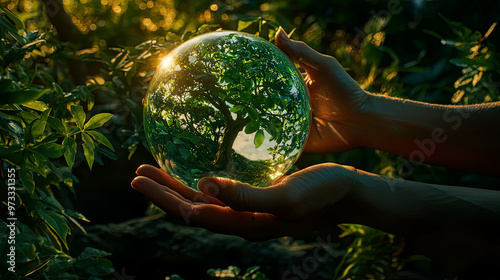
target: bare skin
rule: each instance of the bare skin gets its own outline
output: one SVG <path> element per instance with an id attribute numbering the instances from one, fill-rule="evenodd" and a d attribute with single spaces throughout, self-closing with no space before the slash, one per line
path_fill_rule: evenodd
<path id="1" fill-rule="evenodd" d="M 249 240 L 262 240 L 317 229 L 329 224 L 348 223 L 359 223 L 403 236 L 419 238 L 429 236 L 429 229 L 436 229 L 433 236 L 450 231 L 467 236 L 479 236 L 481 245 L 468 245 L 472 248 L 480 247 L 478 254 L 498 255 L 494 249 L 500 247 L 498 239 L 500 220 L 500 191 L 438 185 L 389 178 L 358 170 L 352 167 L 326 163 L 301 170 L 265 188 L 259 188 L 222 178 L 204 178 L 198 183 L 199 192 L 182 185 L 161 170 L 149 165 L 140 166 L 131 185 L 168 213 L 184 219 L 189 225 L 201 226 L 216 232 L 241 236 Z M 413 161 L 500 175 L 500 130 L 496 123 L 500 114 L 500 102 L 471 106 L 444 106 L 374 95 L 363 91 L 334 58 L 318 53 L 302 42 L 290 40 L 281 28 L 276 35 L 276 44 L 306 71 L 305 79 L 311 97 L 313 121 L 305 151 L 317 153 L 341 151 L 361 146 L 379 149 L 409 158 Z M 466 239 L 457 238 L 462 246 L 467 246 Z M 444 242 L 449 234 L 442 234 Z"/>

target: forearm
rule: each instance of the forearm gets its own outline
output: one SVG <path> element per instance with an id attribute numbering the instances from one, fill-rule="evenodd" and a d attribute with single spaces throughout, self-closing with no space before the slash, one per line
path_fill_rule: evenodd
<path id="1" fill-rule="evenodd" d="M 349 223 L 359 223 L 392 233 L 407 237 L 417 236 L 431 232 L 450 229 L 463 230 L 473 230 L 485 236 L 496 237 L 500 236 L 500 191 L 439 185 L 429 184 L 385 177 L 357 170 L 356 184 L 348 198 L 350 211 L 344 211 L 348 215 L 343 219 Z"/>
<path id="2" fill-rule="evenodd" d="M 408 163 L 413 166 L 417 165 L 422 162 L 492 174 L 500 174 L 500 121 L 500 103 L 495 103 L 465 106 L 454 106 L 436 105 L 413 101 L 393 98 L 377 95 L 369 94 L 358 122 L 358 127 L 360 138 L 360 145 L 374 148 L 394 153 L 409 159 Z M 411 173 L 411 165 L 404 170 Z"/>

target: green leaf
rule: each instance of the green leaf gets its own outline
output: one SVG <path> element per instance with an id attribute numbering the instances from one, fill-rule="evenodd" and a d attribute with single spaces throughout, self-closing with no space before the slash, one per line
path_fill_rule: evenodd
<path id="1" fill-rule="evenodd" d="M 173 274 L 173 275 L 168 276 L 164 279 L 167 280 L 185 280 L 182 277 L 177 274 Z"/>
<path id="2" fill-rule="evenodd" d="M 95 147 L 94 143 L 90 135 L 86 133 L 82 133 L 82 137 L 85 143 L 82 146 L 84 151 L 84 155 L 90 169 L 92 169 L 95 157 L 94 151 Z"/>
<path id="3" fill-rule="evenodd" d="M 167 151 L 169 154 L 174 152 L 175 148 L 175 144 L 172 142 L 167 142 Z"/>
<path id="4" fill-rule="evenodd" d="M 245 29 L 252 25 L 254 23 L 258 21 L 260 21 L 261 18 L 259 16 L 258 18 L 254 18 L 239 20 L 238 22 L 238 26 L 237 31 L 240 31 Z"/>
<path id="5" fill-rule="evenodd" d="M 258 130 L 256 134 L 255 135 L 254 142 L 255 148 L 259 148 L 263 143 L 265 139 L 265 135 L 263 131 L 264 130 Z"/>
<path id="6" fill-rule="evenodd" d="M 186 145 L 183 141 L 177 138 L 176 137 L 173 141 L 174 144 L 179 145 Z"/>
<path id="7" fill-rule="evenodd" d="M 50 160 L 48 160 L 46 165 L 60 180 L 64 182 L 67 178 L 71 179 L 71 177 L 65 176 L 61 170 L 62 170 L 66 169 L 63 167 L 59 167 L 59 168 L 54 165 Z M 66 175 L 68 175 L 67 173 Z"/>
<path id="8" fill-rule="evenodd" d="M 184 147 L 180 147 L 179 149 L 179 153 L 180 152 L 183 159 L 186 160 L 190 157 L 190 155 L 189 150 Z"/>
<path id="9" fill-rule="evenodd" d="M 85 132 L 89 134 L 99 143 L 102 144 L 107 147 L 113 151 L 115 151 L 111 143 L 107 138 L 106 136 L 105 136 L 101 133 L 94 130 L 90 131 Z"/>
<path id="10" fill-rule="evenodd" d="M 57 200 L 50 196 L 46 196 L 42 201 L 50 207 L 51 206 L 55 210 L 64 211 L 64 208 Z"/>
<path id="11" fill-rule="evenodd" d="M 64 150 L 62 145 L 54 143 L 48 143 L 41 145 L 37 146 L 36 150 L 42 154 L 44 156 L 48 158 L 57 158 L 63 155 Z"/>
<path id="12" fill-rule="evenodd" d="M 48 117 L 51 110 L 52 109 L 47 109 L 40 115 L 39 119 L 34 120 L 30 125 L 30 129 L 31 135 L 33 139 L 34 140 L 41 136 L 45 130 L 45 129 L 47 122 Z"/>
<path id="13" fill-rule="evenodd" d="M 49 116 L 47 120 L 48 125 L 57 131 L 62 133 L 66 133 L 67 131 L 67 129 L 63 122 L 55 117 Z"/>
<path id="14" fill-rule="evenodd" d="M 278 128 L 282 126 L 282 122 L 276 117 L 272 116 L 274 117 L 271 117 L 271 122 L 273 126 L 278 127 Z"/>
<path id="15" fill-rule="evenodd" d="M 168 118 L 167 120 L 167 124 L 169 127 L 173 125 L 173 119 L 172 118 Z"/>
<path id="16" fill-rule="evenodd" d="M 59 280 L 78 280 L 82 278 L 79 275 L 73 274 L 66 272 L 64 272 L 59 274 L 55 277 L 50 279 Z M 49 265 L 50 269 L 53 269 L 54 266 L 52 262 Z M 64 269 L 62 268 L 57 267 L 58 271 L 60 271 Z M 88 278 L 88 280 L 101 280 L 99 279 L 94 279 Z M 70 264 L 72 263 L 68 263 L 68 267 L 70 267 Z M 66 263 L 61 263 L 64 264 Z"/>
<path id="17" fill-rule="evenodd" d="M 128 149 L 129 153 L 128 158 L 129 161 L 137 149 L 138 147 L 138 145 L 131 145 L 133 146 L 129 146 Z"/>
<path id="18" fill-rule="evenodd" d="M 246 107 L 243 105 L 238 105 L 233 107 L 230 110 L 231 113 L 235 113 L 240 111 Z"/>
<path id="19" fill-rule="evenodd" d="M 466 67 L 483 67 L 486 71 L 489 70 L 494 70 L 489 68 L 493 68 L 495 67 L 490 67 L 486 61 L 479 59 L 472 59 L 464 57 L 460 58 L 461 57 L 458 58 L 453 58 L 449 60 L 450 62 L 451 63 L 459 67 L 465 68 Z"/>
<path id="20" fill-rule="evenodd" d="M 96 128 L 100 127 L 105 123 L 112 117 L 113 117 L 113 114 L 107 113 L 101 113 L 94 116 L 85 124 L 84 129 L 85 130 L 93 129 Z"/>
<path id="21" fill-rule="evenodd" d="M 21 181 L 22 184 L 30 194 L 34 194 L 35 189 L 35 185 L 32 172 L 28 170 L 24 169 L 20 169 L 19 172 L 19 177 Z"/>
<path id="22" fill-rule="evenodd" d="M 25 37 L 19 35 L 17 30 L 15 26 L 11 22 L 6 19 L 2 17 L 0 17 L 0 25 L 2 25 L 2 27 L 6 28 L 9 34 L 18 42 L 22 45 L 26 44 L 26 40 Z M 18 60 L 22 58 L 23 57 L 25 53 L 23 52 L 18 52 L 13 55 L 18 57 L 16 57 L 9 59 L 8 58 L 9 62 Z"/>
<path id="23" fill-rule="evenodd" d="M 258 113 L 257 112 L 254 107 L 249 107 L 248 110 L 248 115 L 250 116 L 251 120 L 256 121 L 258 121 L 259 117 Z"/>
<path id="24" fill-rule="evenodd" d="M 87 102 L 87 107 L 88 111 L 92 110 L 92 109 L 94 105 L 94 96 L 90 90 L 85 86 L 79 86 L 78 85 L 77 90 L 79 90 L 81 98 L 83 101 Z"/>
<path id="25" fill-rule="evenodd" d="M 26 162 L 26 167 L 30 168 L 31 170 L 35 170 L 44 177 L 46 177 L 46 168 L 49 161 L 49 159 L 38 151 L 34 150 L 32 150 L 33 155 L 34 159 L 33 163 L 30 161 Z"/>
<path id="26" fill-rule="evenodd" d="M 80 255 L 77 260 L 75 264 L 76 268 L 77 268 L 93 276 L 104 276 L 109 274 L 113 272 L 114 268 L 112 264 L 109 260 L 103 258 L 111 255 L 110 253 L 90 247 L 86 247 Z"/>
<path id="27" fill-rule="evenodd" d="M 0 91 L 0 105 L 11 104 L 23 104 L 31 101 L 36 100 L 46 93 L 50 91 L 50 89 L 31 89 L 25 88 L 21 89 L 7 91 Z"/>
<path id="28" fill-rule="evenodd" d="M 443 40 L 443 37 L 434 31 L 425 29 L 421 30 L 425 33 L 426 33 L 440 40 Z"/>
<path id="29" fill-rule="evenodd" d="M 77 261 L 75 265 L 78 269 L 84 272 L 93 276 L 104 276 L 108 275 L 114 271 L 115 270 L 112 263 L 108 260 L 103 258 L 88 258 L 86 259 Z"/>
<path id="30" fill-rule="evenodd" d="M 89 111 L 92 109 L 94 100 L 93 98 L 93 94 L 90 91 L 86 86 L 79 85 L 71 90 L 71 95 L 77 96 L 80 100 L 87 102 L 87 111 Z M 92 104 L 88 104 L 89 100 L 89 99 Z"/>
<path id="31" fill-rule="evenodd" d="M 31 101 L 24 103 L 21 105 L 31 109 L 42 112 L 43 111 L 44 111 L 50 108 L 43 102 L 41 101 Z"/>
<path id="32" fill-rule="evenodd" d="M 12 154 L 17 152 L 21 150 L 23 146 L 14 144 L 13 145 L 7 146 L 3 144 L 0 144 L 0 156 L 12 155 Z"/>
<path id="33" fill-rule="evenodd" d="M 177 138 L 180 139 L 186 139 L 188 140 L 195 145 L 197 145 L 201 142 L 200 141 L 199 137 L 187 131 L 182 131 L 182 133 L 176 135 Z"/>
<path id="34" fill-rule="evenodd" d="M 81 213 L 72 211 L 67 209 L 66 212 L 68 215 L 72 217 L 86 222 L 90 222 L 90 220 L 89 220 L 82 214 Z"/>
<path id="35" fill-rule="evenodd" d="M 255 266 L 247 268 L 246 272 L 244 273 L 248 274 L 252 274 L 256 272 L 260 269 L 260 266 Z"/>
<path id="36" fill-rule="evenodd" d="M 19 85 L 16 81 L 9 79 L 4 78 L 0 80 L 0 88 L 1 92 L 10 92 L 19 89 Z"/>
<path id="37" fill-rule="evenodd" d="M 76 259 L 75 259 L 68 255 L 59 254 L 54 257 L 48 265 L 46 270 L 44 271 L 47 275 L 51 275 L 50 280 L 78 280 L 78 276 L 65 272 L 72 269 L 71 267 L 74 263 Z"/>
<path id="38" fill-rule="evenodd" d="M 0 115 L 0 128 L 4 129 L 5 130 L 15 138 L 18 139 L 16 138 L 22 137 L 22 136 L 24 133 L 23 129 L 15 122 L 5 117 Z"/>
<path id="39" fill-rule="evenodd" d="M 71 112 L 73 116 L 74 117 L 78 127 L 82 130 L 83 130 L 84 125 L 86 117 L 83 109 L 82 106 L 78 105 L 72 105 L 71 108 Z"/>
<path id="40" fill-rule="evenodd" d="M 40 115 L 33 112 L 25 111 L 20 111 L 19 114 L 22 120 L 18 122 L 22 122 L 23 119 L 25 123 L 30 123 L 34 121 L 34 120 L 39 118 Z"/>
<path id="41" fill-rule="evenodd" d="M 25 28 L 24 23 L 14 14 L 7 9 L 6 8 L 2 8 L 2 9 L 9 19 L 13 21 L 15 24 L 17 29 L 24 30 Z"/>
<path id="42" fill-rule="evenodd" d="M 77 149 L 77 144 L 74 138 L 70 137 L 66 137 L 63 142 L 64 150 L 64 156 L 67 164 L 70 169 L 72 168 L 75 161 L 75 157 Z"/>
<path id="43" fill-rule="evenodd" d="M 199 35 L 200 34 L 206 33 L 207 29 L 210 30 L 214 30 L 220 28 L 220 25 L 218 24 L 204 24 L 200 26 L 197 31 Z"/>
<path id="44" fill-rule="evenodd" d="M 50 210 L 46 210 L 38 209 L 36 211 L 38 215 L 46 224 L 57 236 L 63 243 L 68 250 L 66 238 L 70 230 L 68 225 L 64 217 L 60 214 L 54 211 Z"/>
<path id="45" fill-rule="evenodd" d="M 176 42 L 180 42 L 182 37 L 177 34 L 173 32 L 169 31 L 166 36 L 165 35 L 166 40 Z"/>
<path id="46" fill-rule="evenodd" d="M 82 252 L 78 258 L 79 259 L 81 260 L 91 258 L 102 257 L 106 257 L 111 255 L 112 254 L 102 250 L 101 250 L 90 247 L 86 247 Z"/>
<path id="47" fill-rule="evenodd" d="M 63 97 L 64 96 L 64 92 L 61 86 L 58 84 L 54 82 L 53 81 L 52 85 L 56 93 L 59 97 Z"/>
<path id="48" fill-rule="evenodd" d="M 25 242 L 21 243 L 17 243 L 16 241 L 16 262 L 25 263 L 35 260 L 37 258 L 36 249 L 35 245 L 32 243 L 27 243 Z"/>
<path id="49" fill-rule="evenodd" d="M 244 131 L 246 134 L 250 134 L 255 132 L 256 131 L 260 128 L 260 124 L 258 122 L 251 120 L 246 126 Z"/>
<path id="50" fill-rule="evenodd" d="M 112 63 L 110 68 L 113 69 L 120 69 L 123 65 L 124 62 L 128 56 L 128 51 L 124 49 L 118 54 L 118 55 L 113 58 L 114 62 Z M 116 81 L 114 80 L 112 81 L 116 83 Z"/>
<path id="51" fill-rule="evenodd" d="M 125 73 L 128 85 L 131 85 L 132 83 L 132 79 L 135 75 L 137 70 L 137 66 L 135 62 L 134 62 L 129 70 Z"/>
<path id="52" fill-rule="evenodd" d="M 51 255 L 49 256 L 40 256 L 38 260 L 33 261 L 26 263 L 28 264 L 23 265 L 22 269 L 20 269 L 20 273 L 25 276 L 30 275 L 46 266 L 54 257 L 55 256 Z"/>
<path id="53" fill-rule="evenodd" d="M 75 218 L 69 215 L 68 214 L 69 210 L 64 212 L 63 211 L 63 215 L 68 219 L 76 226 L 85 234 L 87 234 L 86 230 L 83 227 Z"/>

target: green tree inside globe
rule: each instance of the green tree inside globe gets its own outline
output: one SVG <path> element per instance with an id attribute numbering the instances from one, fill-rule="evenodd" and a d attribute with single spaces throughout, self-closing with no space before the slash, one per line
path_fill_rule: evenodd
<path id="1" fill-rule="evenodd" d="M 163 59 L 150 83 L 144 105 L 144 128 L 151 152 L 162 169 L 184 184 L 195 189 L 198 181 L 203 177 L 226 177 L 256 186 L 264 186 L 277 179 L 287 172 L 301 153 L 308 134 L 310 119 L 310 103 L 307 89 L 299 71 L 285 54 L 271 43 L 252 35 L 233 31 L 220 31 L 197 36 L 179 46 Z"/>

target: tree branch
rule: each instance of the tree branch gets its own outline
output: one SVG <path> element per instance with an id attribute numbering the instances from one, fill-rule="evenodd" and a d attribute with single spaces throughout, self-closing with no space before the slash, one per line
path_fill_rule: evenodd
<path id="1" fill-rule="evenodd" d="M 65 42 L 76 42 L 76 40 L 81 33 L 79 31 L 72 21 L 70 15 L 68 15 L 64 8 L 62 0 L 42 0 L 45 6 L 45 12 L 53 26 L 56 28 L 58 35 L 58 40 Z"/>

